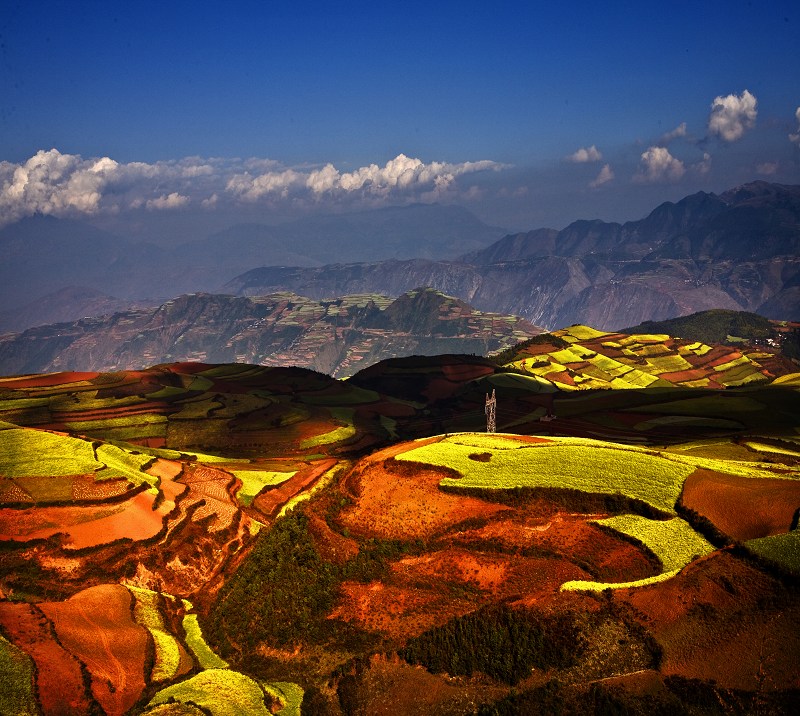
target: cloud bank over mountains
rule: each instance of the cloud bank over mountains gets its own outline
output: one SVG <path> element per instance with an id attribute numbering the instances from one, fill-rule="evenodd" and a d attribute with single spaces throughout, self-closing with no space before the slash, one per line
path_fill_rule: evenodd
<path id="1" fill-rule="evenodd" d="M 489 160 L 455 163 L 423 161 L 400 154 L 382 166 L 371 164 L 349 172 L 342 172 L 330 163 L 320 168 L 286 167 L 270 159 L 229 159 L 192 157 L 169 161 L 120 163 L 109 157 L 85 159 L 77 154 L 64 154 L 55 149 L 39 151 L 23 163 L 0 162 L 0 226 L 37 213 L 60 216 L 114 213 L 130 210 L 164 211 L 182 208 L 195 204 L 199 207 L 210 208 L 225 200 L 244 203 L 289 201 L 314 203 L 346 196 L 374 206 L 389 201 L 423 201 L 452 200 L 469 193 L 472 187 L 459 185 L 457 179 L 465 175 L 503 169 L 505 165 Z"/>
<path id="2" fill-rule="evenodd" d="M 52 149 L 39 151 L 18 163 L 0 161 L 0 227 L 36 213 L 61 217 L 124 217 L 128 211 L 150 214 L 148 221 L 180 211 L 207 216 L 204 212 L 228 213 L 232 216 L 248 211 L 272 216 L 331 211 L 367 209 L 413 203 L 477 203 L 497 212 L 491 220 L 503 225 L 510 215 L 533 217 L 551 210 L 555 203 L 548 189 L 562 193 L 564 206 L 586 200 L 587 193 L 617 200 L 618 206 L 634 206 L 638 192 L 661 185 L 686 186 L 687 192 L 728 183 L 737 172 L 744 182 L 755 174 L 793 181 L 796 173 L 787 153 L 800 147 L 800 106 L 783 128 L 770 150 L 752 153 L 757 144 L 739 141 L 751 130 L 766 134 L 782 125 L 769 117 L 757 131 L 758 98 L 746 88 L 740 93 L 714 97 L 705 119 L 695 122 L 694 132 L 684 120 L 662 135 L 608 148 L 587 142 L 568 155 L 561 154 L 549 167 L 514 166 L 492 160 L 453 162 L 427 161 L 400 153 L 382 165 L 371 163 L 351 169 L 327 163 L 290 165 L 268 158 L 191 157 L 151 162 L 121 162 L 107 156 L 89 158 Z M 564 225 L 577 217 L 573 214 L 558 220 L 542 219 L 545 223 Z M 539 223 L 537 218 L 524 218 L 524 224 Z M 719 158 L 712 171 L 712 154 Z M 582 213 L 597 211 L 586 206 Z M 651 200 L 644 196 L 642 207 Z"/>

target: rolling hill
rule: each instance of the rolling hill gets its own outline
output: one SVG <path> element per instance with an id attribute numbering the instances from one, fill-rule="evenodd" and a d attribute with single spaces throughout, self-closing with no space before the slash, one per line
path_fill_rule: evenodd
<path id="1" fill-rule="evenodd" d="M 624 340 L 586 327 L 575 327 L 510 348 L 496 360 L 466 354 L 384 360 L 343 381 L 302 368 L 174 363 L 136 371 L 62 373 L 0 378 L 0 668 L 4 677 L 0 705 L 5 713 L 285 714 L 427 713 L 439 714 L 660 712 L 664 713 L 749 712 L 792 713 L 799 689 L 796 666 L 800 657 L 797 526 L 800 491 L 800 397 L 797 374 L 768 371 L 730 346 L 694 347 L 676 338 L 639 335 L 617 352 L 657 378 L 646 388 L 572 390 L 516 366 L 536 354 L 589 373 L 589 346 Z M 758 378 L 690 387 L 686 380 L 666 381 L 658 357 L 726 356 Z M 485 395 L 497 393 L 499 434 L 483 434 Z M 693 369 L 734 378 L 700 359 Z"/>

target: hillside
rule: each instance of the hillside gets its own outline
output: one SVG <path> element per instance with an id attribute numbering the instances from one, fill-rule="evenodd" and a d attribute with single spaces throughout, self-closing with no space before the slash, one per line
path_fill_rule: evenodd
<path id="1" fill-rule="evenodd" d="M 710 343 L 722 343 L 732 345 L 748 344 L 754 347 L 759 346 L 772 350 L 778 350 L 786 357 L 800 359 L 800 324 L 794 322 L 769 320 L 756 314 L 716 309 L 674 319 L 656 322 L 646 322 L 638 326 L 622 330 L 621 333 L 664 333 Z"/>
<path id="2" fill-rule="evenodd" d="M 182 714 L 319 714 L 397 713 L 456 714 L 570 712 L 699 713 L 714 703 L 724 712 L 791 713 L 800 687 L 796 667 L 800 654 L 796 512 L 800 497 L 800 396 L 796 372 L 720 389 L 673 384 L 627 390 L 570 390 L 480 356 L 443 355 L 384 360 L 343 381 L 301 368 L 175 363 L 137 371 L 66 373 L 0 378 L 0 662 L 5 680 L 0 702 L 4 713 L 44 712 Z M 581 353 L 601 332 L 575 327 L 508 350 L 514 364 L 536 346 Z M 499 435 L 484 434 L 484 397 L 497 392 Z M 665 336 L 661 343 L 677 354 L 686 343 Z M 709 353 L 736 349 L 709 345 Z"/>
<path id="3" fill-rule="evenodd" d="M 141 368 L 154 363 L 176 361 L 247 362 L 265 365 L 295 365 L 339 376 L 349 376 L 359 369 L 388 357 L 459 352 L 482 354 L 510 346 L 542 331 L 535 326 L 518 317 L 478 312 L 463 302 L 430 289 L 416 289 L 393 300 L 379 294 L 363 294 L 318 301 L 287 293 L 245 298 L 222 295 L 190 294 L 155 307 L 28 329 L 22 333 L 0 337 L 0 373 L 11 374 L 77 369 L 88 370 L 113 370 Z"/>
<path id="4" fill-rule="evenodd" d="M 740 316 L 729 318 L 728 325 L 760 327 L 762 339 L 751 344 L 740 339 L 731 346 L 717 345 L 687 338 L 674 338 L 666 333 L 644 333 L 635 328 L 623 333 L 610 333 L 579 325 L 539 336 L 495 356 L 499 363 L 520 372 L 549 380 L 563 390 L 618 388 L 665 388 L 674 386 L 723 388 L 754 383 L 768 383 L 778 377 L 797 371 L 800 362 L 793 361 L 781 352 L 782 343 L 774 339 L 769 343 L 771 333 L 764 332 L 767 325 L 773 331 L 772 323 L 758 316 L 745 320 Z M 652 329 L 662 324 L 644 324 Z"/>
<path id="5" fill-rule="evenodd" d="M 0 248 L 5 259 L 0 269 L 0 302 L 4 311 L 15 310 L 5 321 L 6 329 L 21 330 L 41 322 L 41 309 L 29 318 L 18 309 L 70 286 L 127 300 L 159 303 L 183 293 L 224 292 L 247 297 L 287 291 L 318 300 L 359 293 L 376 293 L 396 297 L 419 286 L 430 286 L 484 311 L 516 315 L 550 329 L 577 323 L 613 330 L 716 308 L 754 312 L 775 320 L 797 320 L 800 308 L 800 187 L 754 182 L 717 195 L 702 192 L 657 207 L 645 218 L 623 224 L 581 219 L 561 230 L 543 229 L 502 237 L 502 231 L 485 225 L 464 209 L 451 206 L 417 205 L 330 216 L 319 216 L 273 226 L 254 223 L 238 224 L 176 246 L 153 235 L 148 242 L 126 240 L 77 221 L 37 215 L 0 229 Z M 78 301 L 62 320 L 75 320 L 87 315 Z"/>

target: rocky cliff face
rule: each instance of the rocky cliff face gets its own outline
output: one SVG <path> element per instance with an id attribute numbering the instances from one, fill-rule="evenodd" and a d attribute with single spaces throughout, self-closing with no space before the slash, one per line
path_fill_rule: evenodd
<path id="1" fill-rule="evenodd" d="M 624 224 L 579 220 L 560 232 L 548 229 L 507 236 L 484 250 L 465 254 L 459 262 L 417 260 L 333 265 L 310 269 L 260 268 L 233 279 L 225 289 L 243 296 L 278 290 L 291 290 L 318 298 L 354 291 L 383 291 L 395 296 L 418 285 L 427 285 L 467 301 L 479 309 L 517 314 L 551 329 L 582 322 L 605 330 L 716 308 L 753 311 L 780 320 L 800 317 L 797 287 L 800 283 L 800 188 L 756 182 L 717 196 L 700 192 L 675 203 L 664 203 L 643 220 Z"/>
<path id="2" fill-rule="evenodd" d="M 463 302 L 427 288 L 406 293 L 394 301 L 377 294 L 352 295 L 332 300 L 317 301 L 286 292 L 253 298 L 205 294 L 184 295 L 155 308 L 123 312 L 108 316 L 33 328 L 21 333 L 0 337 L 0 375 L 75 369 L 88 370 L 112 370 L 133 369 L 170 361 L 241 362 L 275 366 L 295 365 L 342 377 L 385 358 L 414 354 L 473 353 L 482 355 L 517 343 L 541 332 L 537 327 L 518 317 L 477 311 Z"/>

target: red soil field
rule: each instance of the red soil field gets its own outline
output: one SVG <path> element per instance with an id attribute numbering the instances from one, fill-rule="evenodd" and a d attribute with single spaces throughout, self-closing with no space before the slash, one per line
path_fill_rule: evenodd
<path id="1" fill-rule="evenodd" d="M 318 552 L 324 560 L 340 565 L 355 557 L 360 550 L 355 540 L 345 537 L 332 530 L 321 516 L 311 513 L 309 517 L 308 528 Z"/>
<path id="2" fill-rule="evenodd" d="M 688 477 L 684 484 L 681 501 L 684 506 L 709 519 L 720 531 L 737 540 L 742 541 L 773 535 L 787 533 L 790 529 L 794 514 L 800 505 L 800 481 L 776 479 L 748 478 L 729 475 L 699 468 Z"/>
<path id="3" fill-rule="evenodd" d="M 11 641 L 31 656 L 36 666 L 36 685 L 42 710 L 45 715 L 82 716 L 93 711 L 91 697 L 86 693 L 79 662 L 55 640 L 50 622 L 38 608 L 31 604 L 0 602 L 0 624 Z"/>
<path id="4" fill-rule="evenodd" d="M 533 357 L 542 354 L 556 352 L 562 349 L 554 344 L 544 343 L 540 344 L 534 344 L 526 347 L 519 355 L 520 359 L 524 357 Z"/>
<path id="5" fill-rule="evenodd" d="M 491 703 L 507 694 L 507 688 L 492 683 L 488 680 L 459 678 L 455 679 L 446 675 L 435 675 L 422 668 L 409 665 L 397 658 L 389 658 L 379 655 L 371 658 L 369 668 L 363 678 L 363 692 L 358 693 L 365 712 L 373 716 L 396 716 L 400 714 L 411 716 L 427 716 L 434 713 L 449 713 L 454 714 L 471 713 L 477 703 Z"/>
<path id="6" fill-rule="evenodd" d="M 146 472 L 151 475 L 161 478 L 163 480 L 175 480 L 184 471 L 184 465 L 180 462 L 169 460 L 162 458 L 157 458 L 155 462 L 147 468 Z"/>
<path id="7" fill-rule="evenodd" d="M 797 688 L 800 684 L 800 628 L 800 608 L 778 581 L 724 551 L 718 551 L 691 564 L 675 577 L 665 582 L 634 589 L 615 590 L 613 598 L 632 605 L 665 651 L 661 673 L 701 679 L 714 679 L 723 688 L 758 689 L 759 660 L 770 678 L 763 686 L 768 689 Z"/>
<path id="8" fill-rule="evenodd" d="M 183 485 L 170 481 L 163 481 L 161 487 L 164 497 L 160 505 L 154 510 L 155 496 L 145 491 L 139 492 L 126 501 L 119 503 L 85 506 L 43 507 L 18 510 L 6 508 L 0 509 L 0 540 L 14 540 L 25 541 L 46 538 L 59 533 L 65 534 L 63 545 L 70 550 L 102 545 L 124 537 L 135 541 L 150 539 L 161 531 L 164 519 L 175 507 L 175 501 L 187 488 Z"/>
<path id="9" fill-rule="evenodd" d="M 713 381 L 717 372 L 703 368 L 693 368 L 684 370 L 665 373 L 660 373 L 658 377 L 673 383 L 679 383 L 707 378 Z"/>
<path id="10" fill-rule="evenodd" d="M 80 592 L 64 602 L 40 604 L 41 609 L 53 623 L 60 643 L 80 659 L 86 666 L 91 676 L 91 690 L 97 700 L 108 714 L 123 714 L 135 704 L 145 687 L 144 672 L 149 634 L 145 628 L 135 623 L 132 618 L 132 597 L 126 588 L 120 585 L 100 585 Z"/>
<path id="11" fill-rule="evenodd" d="M 521 509 L 514 514 L 497 519 L 482 527 L 464 531 L 457 536 L 448 536 L 454 542 L 467 545 L 482 540 L 497 544 L 505 550 L 539 549 L 559 555 L 565 560 L 576 564 L 592 565 L 596 579 L 612 582 L 630 581 L 654 575 L 660 571 L 660 567 L 638 548 L 599 529 L 588 521 L 602 516 L 575 515 L 561 512 L 544 517 L 539 516 L 543 511 L 533 507 Z M 587 577 L 569 577 L 566 579 L 583 579 Z"/>
<path id="12" fill-rule="evenodd" d="M 420 634 L 430 628 L 448 621 L 452 617 L 465 615 L 476 608 L 475 598 L 453 597 L 441 591 L 436 592 L 419 589 L 415 586 L 398 586 L 376 581 L 370 583 L 344 582 L 341 586 L 339 599 L 328 618 L 340 618 L 353 623 L 364 629 L 380 632 L 392 638 L 403 639 Z"/>
<path id="13" fill-rule="evenodd" d="M 190 489 L 189 495 L 185 499 L 185 505 L 203 502 L 193 514 L 193 520 L 199 520 L 212 517 L 208 527 L 209 532 L 219 532 L 230 527 L 238 511 L 238 506 L 231 495 L 229 488 L 234 482 L 234 477 L 225 471 L 203 465 L 186 466 L 177 482 L 188 485 Z"/>
<path id="14" fill-rule="evenodd" d="M 415 557 L 408 557 L 392 565 L 392 578 L 395 583 L 411 588 L 429 584 L 432 592 L 441 591 L 443 582 L 462 585 L 480 590 L 486 601 L 508 600 L 524 598 L 529 600 L 543 594 L 555 594 L 564 582 L 573 579 L 585 579 L 589 576 L 585 571 L 564 560 L 488 552 L 478 552 L 455 548 L 450 548 Z"/>
<path id="15" fill-rule="evenodd" d="M 392 456 L 392 449 L 378 452 L 362 461 L 348 478 L 346 488 L 355 502 L 340 512 L 339 520 L 351 533 L 367 537 L 407 539 L 426 538 L 469 518 L 487 518 L 508 510 L 505 506 L 494 504 L 472 497 L 448 494 L 438 489 L 443 473 L 435 468 L 420 468 L 406 463 L 384 464 L 384 460 Z M 411 448 L 406 444 L 395 453 Z M 420 442 L 412 445 L 416 447 L 424 444 Z"/>

